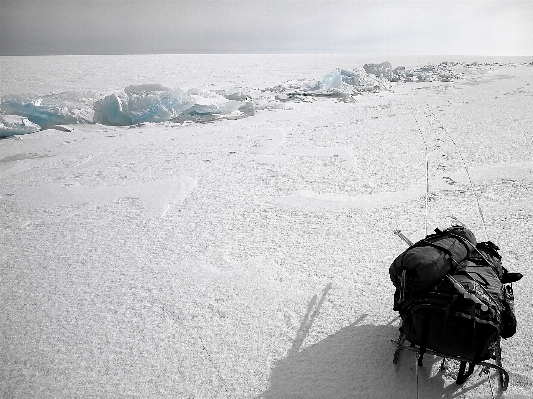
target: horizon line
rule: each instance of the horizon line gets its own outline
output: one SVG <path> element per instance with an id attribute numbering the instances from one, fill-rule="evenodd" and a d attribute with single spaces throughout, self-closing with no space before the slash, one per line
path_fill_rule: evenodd
<path id="1" fill-rule="evenodd" d="M 0 57 L 17 57 L 46 56 L 98 56 L 111 55 L 115 56 L 128 55 L 345 55 L 372 56 L 377 55 L 398 56 L 425 56 L 444 57 L 448 56 L 453 57 L 487 57 L 516 58 L 533 57 L 533 54 L 529 55 L 524 54 L 518 55 L 486 54 L 454 54 L 432 53 L 404 53 L 381 51 L 372 52 L 366 51 L 356 52 L 333 52 L 329 51 L 321 52 L 307 52 L 297 51 L 293 52 L 287 51 L 240 51 L 236 52 L 226 51 L 215 51 L 199 50 L 195 51 L 175 50 L 167 49 L 169 50 L 160 50 L 152 52 L 99 52 L 77 53 L 66 52 L 15 53 L 8 53 L 4 54 L 0 51 Z"/>

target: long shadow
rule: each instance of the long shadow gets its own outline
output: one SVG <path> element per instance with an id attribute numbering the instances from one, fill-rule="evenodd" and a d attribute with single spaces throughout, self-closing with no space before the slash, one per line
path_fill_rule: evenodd
<path id="1" fill-rule="evenodd" d="M 308 304 L 307 310 L 291 347 L 286 357 L 276 362 L 270 376 L 268 389 L 257 397 L 263 399 L 278 399 L 301 398 L 309 399 L 328 398 L 417 398 L 434 398 L 451 397 L 462 388 L 454 384 L 445 387 L 445 380 L 441 374 L 430 376 L 434 363 L 440 362 L 440 358 L 429 356 L 424 357 L 424 366 L 417 369 L 415 355 L 410 351 L 402 351 L 398 365 L 392 363 L 394 345 L 390 340 L 398 337 L 398 327 L 393 325 L 394 320 L 385 325 L 368 325 L 362 324 L 367 315 L 360 315 L 354 323 L 345 327 L 312 346 L 302 349 L 303 344 L 331 288 L 331 283 L 324 288 L 320 298 L 316 294 Z"/>

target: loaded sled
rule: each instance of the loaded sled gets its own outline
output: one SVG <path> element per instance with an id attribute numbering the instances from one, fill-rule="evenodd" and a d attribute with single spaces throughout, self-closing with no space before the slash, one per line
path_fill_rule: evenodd
<path id="1" fill-rule="evenodd" d="M 479 364 L 487 373 L 492 369 L 499 373 L 501 390 L 506 390 L 509 382 L 509 375 L 502 365 L 501 338 L 511 337 L 516 332 L 516 320 L 514 316 L 512 287 L 507 284 L 520 279 L 523 275 L 508 272 L 502 267 L 496 246 L 491 243 L 477 243 L 472 233 L 464 227 L 454 226 L 444 231 L 436 230 L 437 234 L 431 235 L 414 244 L 399 232 L 395 232 L 411 246 L 397 258 L 390 267 L 391 280 L 396 287 L 394 309 L 400 312 L 401 321 L 399 338 L 395 341 L 396 347 L 393 359 L 394 364 L 398 364 L 401 351 L 408 350 L 416 352 L 419 366 L 423 366 L 423 358 L 426 353 L 443 358 L 442 369 L 445 358 L 460 362 L 456 383 L 463 384 Z"/>
<path id="2" fill-rule="evenodd" d="M 425 353 L 448 359 L 453 359 L 459 361 L 460 365 L 456 383 L 463 384 L 473 372 L 476 365 L 496 369 L 500 374 L 500 383 L 503 391 L 507 389 L 509 378 L 508 374 L 502 366 L 501 357 L 500 336 L 496 321 L 482 312 L 478 305 L 469 299 L 459 298 L 457 294 L 449 294 L 437 292 L 429 292 L 411 303 L 403 312 L 399 338 L 395 341 L 396 349 L 394 354 L 393 363 L 397 364 L 399 360 L 399 355 L 402 350 L 409 350 L 417 352 L 419 366 L 423 366 L 423 357 Z"/>

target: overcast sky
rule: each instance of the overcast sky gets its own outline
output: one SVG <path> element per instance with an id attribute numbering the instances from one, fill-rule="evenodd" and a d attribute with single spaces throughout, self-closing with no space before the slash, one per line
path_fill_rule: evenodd
<path id="1" fill-rule="evenodd" d="M 19 0 L 0 0 L 0 55 L 55 54 L 107 54 L 173 52 L 240 53 L 371 53 L 447 55 L 533 55 L 533 1 L 432 1 L 399 1 L 287 0 Z"/>

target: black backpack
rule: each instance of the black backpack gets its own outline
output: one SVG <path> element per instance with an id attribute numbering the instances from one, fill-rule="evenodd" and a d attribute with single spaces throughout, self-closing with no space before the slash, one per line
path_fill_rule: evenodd
<path id="1" fill-rule="evenodd" d="M 403 322 L 401 327 L 406 339 L 412 344 L 420 347 L 421 359 L 427 348 L 444 356 L 457 358 L 473 363 L 478 363 L 483 360 L 489 359 L 493 353 L 494 347 L 499 337 L 501 321 L 500 312 L 491 306 L 484 312 L 480 306 L 469 299 L 465 299 L 462 295 L 452 291 L 454 286 L 450 286 L 450 292 L 432 291 L 411 299 L 401 313 Z M 447 284 L 448 280 L 443 280 L 443 285 Z"/>

